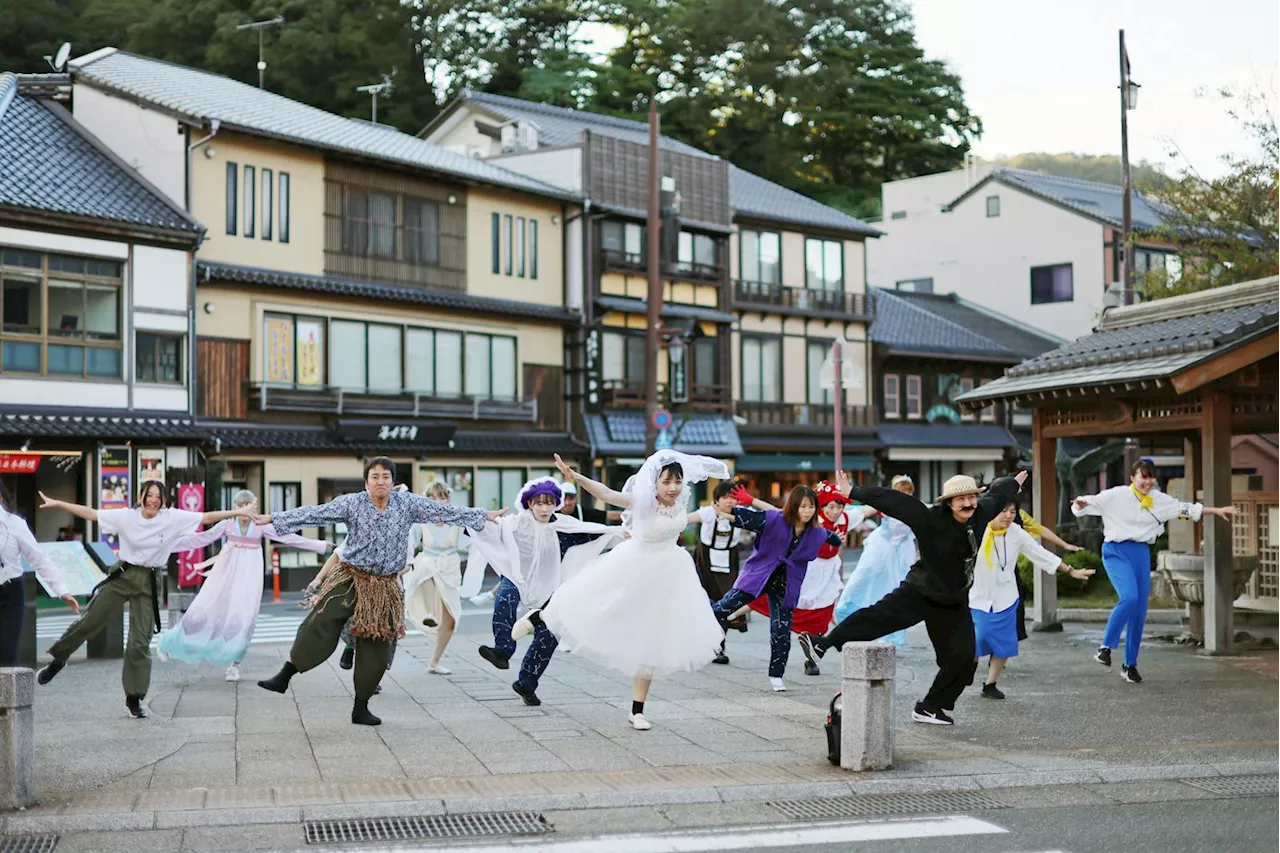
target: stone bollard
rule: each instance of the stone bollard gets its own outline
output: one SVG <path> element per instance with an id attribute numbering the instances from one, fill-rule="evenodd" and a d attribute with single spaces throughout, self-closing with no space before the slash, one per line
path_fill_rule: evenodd
<path id="1" fill-rule="evenodd" d="M 895 735 L 893 710 L 895 662 L 895 648 L 891 644 L 879 642 L 846 642 L 843 647 L 843 674 L 841 732 L 841 768 L 855 771 L 882 770 L 892 767 Z"/>
<path id="2" fill-rule="evenodd" d="M 173 592 L 168 595 L 168 627 L 172 628 L 178 624 L 193 601 L 196 594 L 187 592 Z"/>
<path id="3" fill-rule="evenodd" d="M 35 681 L 33 669 L 24 668 L 0 668 L 0 810 L 27 808 L 34 803 L 36 796 L 36 763 L 33 700 Z"/>

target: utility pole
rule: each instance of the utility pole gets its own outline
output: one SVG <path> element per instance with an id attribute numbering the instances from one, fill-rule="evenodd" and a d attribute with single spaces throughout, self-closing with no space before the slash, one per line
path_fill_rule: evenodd
<path id="1" fill-rule="evenodd" d="M 239 31 L 252 29 L 257 31 L 258 37 L 258 58 L 257 67 L 259 79 L 258 88 L 264 88 L 264 78 L 266 66 L 264 56 L 263 33 L 267 27 L 276 26 L 282 26 L 285 22 L 283 16 L 278 16 L 272 19 L 239 25 L 235 28 Z"/>
<path id="2" fill-rule="evenodd" d="M 843 470 L 843 415 L 844 395 L 842 370 L 843 366 L 843 342 L 842 338 L 837 338 L 832 345 L 831 357 L 833 364 L 833 416 L 834 438 L 834 461 L 835 469 L 833 476 Z"/>
<path id="3" fill-rule="evenodd" d="M 1134 277 L 1131 240 L 1132 219 L 1131 206 L 1131 195 L 1132 191 L 1127 126 L 1127 112 L 1136 106 L 1136 97 L 1131 97 L 1129 76 L 1130 71 L 1125 42 L 1125 34 L 1123 28 L 1119 32 L 1120 85 L 1121 101 L 1121 150 L 1123 183 L 1121 253 L 1121 280 L 1122 284 L 1121 305 L 1129 305 L 1134 303 Z"/>
<path id="4" fill-rule="evenodd" d="M 649 176 L 646 245 L 647 297 L 646 310 L 646 373 L 645 377 L 646 455 L 651 455 L 655 450 L 658 432 L 654 416 L 660 406 L 658 395 L 658 357 L 660 346 L 661 307 L 662 303 L 660 191 L 661 187 L 660 122 L 655 93 L 651 94 L 649 116 Z"/>

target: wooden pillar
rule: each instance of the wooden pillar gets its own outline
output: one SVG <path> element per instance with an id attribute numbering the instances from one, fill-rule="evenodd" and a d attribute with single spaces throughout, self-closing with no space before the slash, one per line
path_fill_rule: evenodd
<path id="1" fill-rule="evenodd" d="M 1231 653 L 1233 634 L 1234 568 L 1231 523 L 1211 517 L 1204 520 L 1204 655 L 1225 655 Z M 1209 506 L 1229 506 L 1232 502 L 1231 465 L 1231 403 L 1229 394 L 1222 392 L 1206 392 L 1203 399 L 1202 450 L 1204 505 Z"/>
<path id="2" fill-rule="evenodd" d="M 1058 486 L 1056 472 L 1056 444 L 1054 439 L 1043 437 L 1044 411 L 1036 408 L 1033 412 L 1033 454 L 1034 502 L 1033 513 L 1035 518 L 1052 529 L 1058 527 Z M 1034 574 L 1034 602 L 1033 631 L 1044 632 L 1062 631 L 1062 625 L 1058 620 L 1057 587 L 1056 577 L 1037 570 Z"/>
<path id="3" fill-rule="evenodd" d="M 1184 439 L 1184 477 L 1186 481 L 1188 493 L 1187 500 L 1194 502 L 1200 500 L 1200 492 L 1203 487 L 1203 459 L 1200 440 L 1201 436 Z M 1202 554 L 1203 523 L 1194 523 L 1193 528 L 1193 541 L 1191 553 Z"/>

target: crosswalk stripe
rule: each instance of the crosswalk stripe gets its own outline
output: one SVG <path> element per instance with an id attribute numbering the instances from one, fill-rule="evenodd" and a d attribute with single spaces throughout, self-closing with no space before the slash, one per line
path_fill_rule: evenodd
<path id="1" fill-rule="evenodd" d="M 292 642 L 306 613 L 302 613 L 298 615 L 278 616 L 263 614 L 259 616 L 250 645 L 258 645 Z M 37 639 L 43 641 L 56 640 L 76 619 L 74 615 L 61 614 L 37 618 Z M 161 611 L 160 618 L 161 630 L 167 629 L 169 621 L 167 611 Z M 127 612 L 123 616 L 124 623 L 122 636 L 128 637 L 129 617 Z M 158 636 L 152 639 L 152 648 L 158 644 Z"/>

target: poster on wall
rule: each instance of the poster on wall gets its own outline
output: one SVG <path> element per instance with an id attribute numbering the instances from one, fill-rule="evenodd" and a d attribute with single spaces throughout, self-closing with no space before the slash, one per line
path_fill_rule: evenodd
<path id="1" fill-rule="evenodd" d="M 321 321 L 298 319 L 296 323 L 296 350 L 297 360 L 296 364 L 297 374 L 296 384 L 300 386 L 316 387 L 323 384 L 322 368 L 323 338 L 323 327 Z"/>
<path id="2" fill-rule="evenodd" d="M 281 383 L 292 384 L 294 380 L 294 352 L 293 321 L 291 317 L 268 316 L 265 320 L 265 381 L 271 383 Z"/>
<path id="3" fill-rule="evenodd" d="M 203 578 L 195 569 L 196 565 L 203 561 L 204 548 L 178 552 L 178 575 L 180 587 L 199 586 Z M 204 512 L 204 485 L 199 483 L 179 483 L 177 490 L 177 508 L 191 512 Z"/>
<path id="4" fill-rule="evenodd" d="M 99 487 L 98 510 L 127 509 L 131 504 L 131 447 L 103 447 L 99 453 Z M 118 551 L 118 540 L 114 535 L 100 534 L 101 541 L 106 542 L 114 551 Z"/>
<path id="5" fill-rule="evenodd" d="M 166 472 L 166 451 L 162 449 L 139 449 L 138 456 L 139 484 L 149 480 L 154 480 L 164 484 Z"/>

